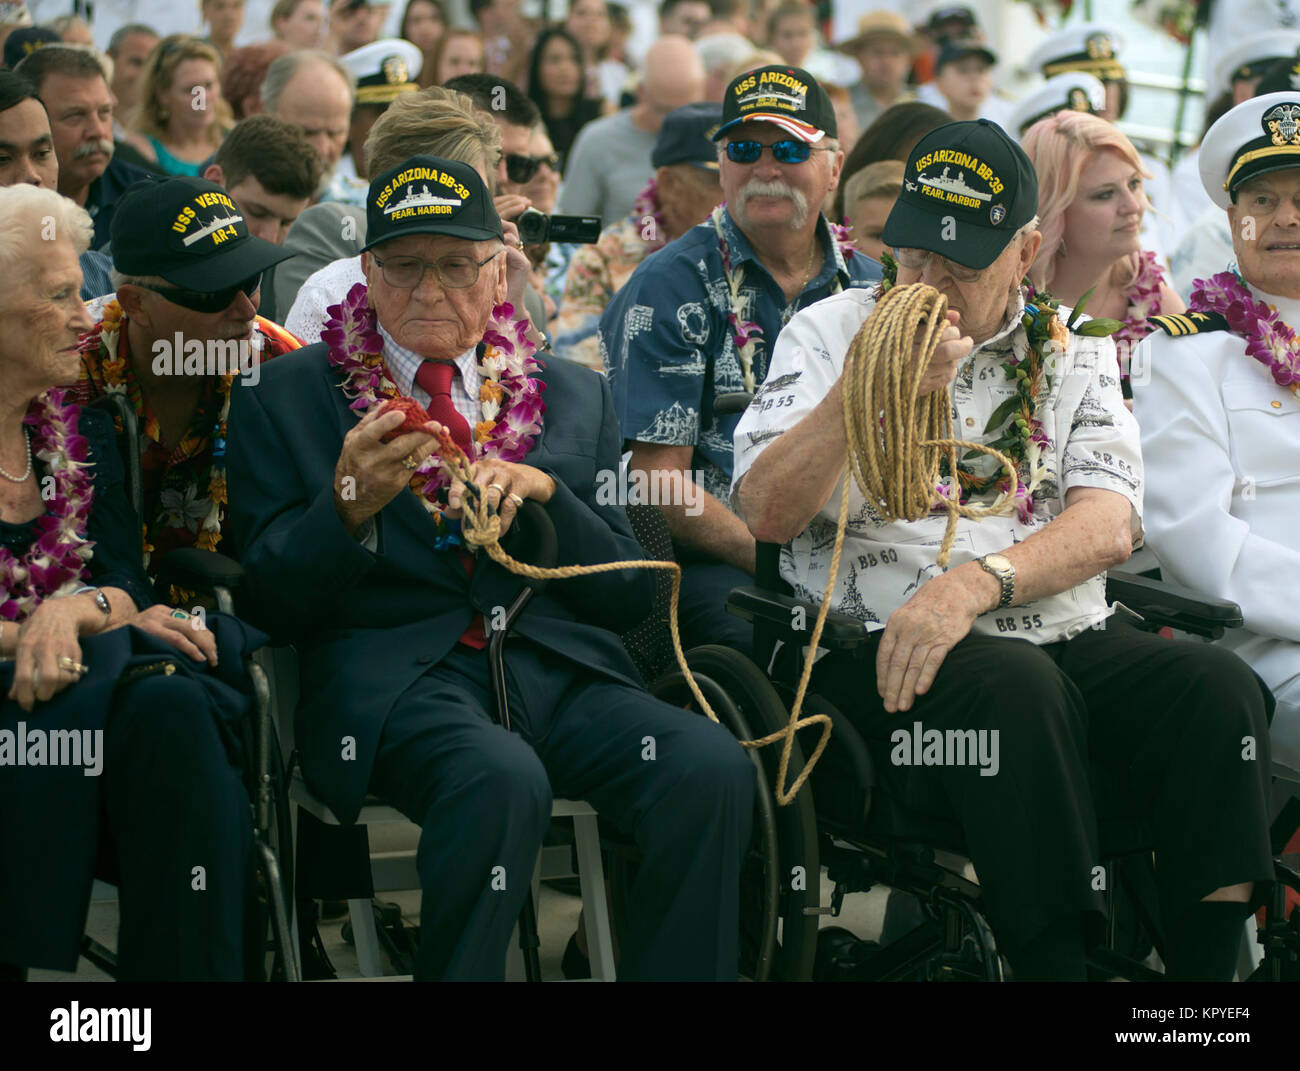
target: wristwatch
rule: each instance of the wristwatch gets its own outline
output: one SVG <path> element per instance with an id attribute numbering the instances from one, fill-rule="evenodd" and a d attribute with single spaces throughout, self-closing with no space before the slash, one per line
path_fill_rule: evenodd
<path id="1" fill-rule="evenodd" d="M 998 579 L 1001 585 L 1001 596 L 996 608 L 1002 608 L 1010 605 L 1014 597 L 1015 579 L 1015 569 L 1011 561 L 1001 554 L 991 553 L 977 559 L 978 564 L 986 571 Z"/>
<path id="2" fill-rule="evenodd" d="M 72 593 L 73 595 L 94 592 L 94 602 L 97 607 L 105 616 L 106 620 L 112 618 L 112 610 L 111 605 L 106 595 L 101 588 L 90 586 L 85 586 L 78 589 Z"/>

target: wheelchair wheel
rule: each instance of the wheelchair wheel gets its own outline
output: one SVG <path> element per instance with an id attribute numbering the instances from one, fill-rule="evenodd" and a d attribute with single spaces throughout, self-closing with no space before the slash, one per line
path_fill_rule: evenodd
<path id="1" fill-rule="evenodd" d="M 816 951 L 820 881 L 817 830 L 811 794 L 805 787 L 788 807 L 778 807 L 774 793 L 781 747 L 776 744 L 750 753 L 758 776 L 753 833 L 741 870 L 741 974 L 755 980 L 811 980 Z M 765 675 L 748 659 L 730 648 L 708 645 L 689 651 L 686 659 L 704 695 L 722 723 L 740 739 L 755 739 L 785 727 L 789 713 Z M 689 710 L 697 706 L 681 671 L 675 669 L 661 678 L 651 689 L 658 698 Z M 792 752 L 788 776 L 791 783 L 804 768 L 803 756 L 797 740 Z"/>

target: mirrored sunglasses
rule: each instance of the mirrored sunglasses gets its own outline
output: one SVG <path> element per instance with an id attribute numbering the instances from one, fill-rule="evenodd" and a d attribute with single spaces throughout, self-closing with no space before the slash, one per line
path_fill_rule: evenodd
<path id="1" fill-rule="evenodd" d="M 808 160 L 813 150 L 813 146 L 806 142 L 796 139 L 784 139 L 767 146 L 755 140 L 729 141 L 725 147 L 728 159 L 735 163 L 752 164 L 759 160 L 765 147 L 770 148 L 773 156 L 778 162 L 786 164 L 797 164 Z"/>

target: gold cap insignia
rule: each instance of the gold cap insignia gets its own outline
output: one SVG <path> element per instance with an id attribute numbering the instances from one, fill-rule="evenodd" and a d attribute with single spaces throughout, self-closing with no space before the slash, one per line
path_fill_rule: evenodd
<path id="1" fill-rule="evenodd" d="M 1288 103 L 1277 105 L 1263 116 L 1264 127 L 1270 135 L 1275 146 L 1300 145 L 1300 104 Z"/>
<path id="2" fill-rule="evenodd" d="M 1088 56 L 1093 59 L 1113 59 L 1113 47 L 1109 35 L 1102 33 L 1094 33 L 1087 38 L 1086 45 Z"/>
<path id="3" fill-rule="evenodd" d="M 409 81 L 407 64 L 404 57 L 397 55 L 386 57 L 382 64 L 382 72 L 388 84 L 393 85 L 405 83 Z"/>

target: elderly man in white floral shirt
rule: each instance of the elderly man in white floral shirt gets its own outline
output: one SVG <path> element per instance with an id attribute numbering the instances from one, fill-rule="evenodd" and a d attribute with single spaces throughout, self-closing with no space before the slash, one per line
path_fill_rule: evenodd
<path id="1" fill-rule="evenodd" d="M 1123 406 L 1110 339 L 1066 333 L 1042 295 L 1028 297 L 1020 283 L 1042 240 L 1036 228 L 1037 181 L 1025 153 L 997 126 L 983 120 L 945 125 L 923 138 L 908 158 L 903 191 L 884 230 L 885 243 L 898 249 L 898 284 L 926 283 L 947 296 L 950 322 L 920 384 L 922 393 L 949 387 L 956 435 L 1002 446 L 1028 488 L 1010 515 L 960 521 L 947 573 L 934 565 L 946 518 L 941 511 L 919 522 L 887 522 L 852 487 L 847 535 L 831 608 L 859 617 L 868 631 L 876 688 L 865 687 L 863 663 L 819 663 L 813 686 L 842 708 L 881 756 L 882 789 L 910 811 L 959 821 L 1000 946 L 1020 979 L 1084 979 L 1086 930 L 1103 908 L 1096 877 L 1108 846 L 1098 836 L 1098 816 L 1142 816 L 1153 837 L 1170 978 L 1231 979 L 1242 919 L 1262 901 L 1272 870 L 1267 834 L 1268 692 L 1246 665 L 1227 653 L 1139 632 L 1105 602 L 1104 571 L 1126 560 L 1141 529 L 1142 473 L 1136 424 Z M 797 314 L 778 338 L 767 383 L 736 429 L 733 500 L 758 540 L 785 543 L 781 573 L 804 598 L 820 600 L 826 588 L 846 447 L 840 375 L 848 345 L 875 305 L 874 293 L 849 290 Z M 985 765 L 899 742 L 932 731 L 974 733 L 999 760 Z M 997 466 L 982 458 L 960 463 L 970 504 L 991 506 L 999 497 Z M 1016 370 L 1024 370 L 1034 418 L 1018 429 L 1014 415 L 988 426 L 999 407 L 1019 390 Z M 1045 361 L 1029 344 L 1052 338 Z"/>

